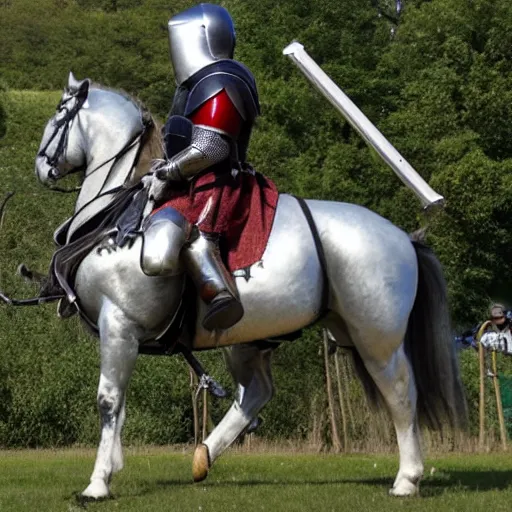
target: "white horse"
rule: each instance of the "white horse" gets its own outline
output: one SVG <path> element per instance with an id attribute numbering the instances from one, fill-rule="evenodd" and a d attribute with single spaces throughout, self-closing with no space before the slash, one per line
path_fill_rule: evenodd
<path id="1" fill-rule="evenodd" d="M 339 345 L 353 347 L 363 380 L 374 398 L 379 398 L 387 406 L 395 426 L 400 456 L 399 470 L 390 493 L 401 496 L 417 494 L 424 465 L 420 448 L 419 424 L 458 426 L 466 411 L 450 328 L 445 284 L 441 267 L 433 252 L 385 219 L 359 205 L 307 199 L 304 211 L 295 197 L 281 194 L 271 234 L 262 260 L 250 268 L 249 279 L 234 275 L 245 313 L 241 321 L 227 331 L 208 333 L 200 326 L 204 308 L 199 298 L 196 331 L 191 343 L 194 350 L 231 345 L 229 365 L 238 385 L 238 394 L 230 410 L 195 452 L 193 466 L 194 480 L 204 479 L 213 462 L 235 441 L 272 397 L 271 349 L 254 342 L 294 332 L 319 320 L 330 330 Z M 141 270 L 144 233 L 138 234 L 130 245 L 116 246 L 114 232 L 109 230 L 78 266 L 73 288 L 80 311 L 98 331 L 101 345 L 101 372 L 98 391 L 98 404 L 101 420 L 101 439 L 90 483 L 82 495 L 96 499 L 107 497 L 112 474 L 122 468 L 121 430 L 125 417 L 125 394 L 141 345 L 160 336 L 179 308 L 185 278 L 179 262 L 182 239 L 176 236 L 172 275 L 149 277 Z M 86 169 L 73 220 L 65 224 L 67 242 L 78 236 L 88 221 L 113 202 L 121 189 L 136 181 L 134 163 L 140 144 L 144 118 L 137 103 L 123 94 L 91 84 L 88 79 L 80 82 L 71 77 L 55 115 L 46 126 L 36 164 L 36 174 L 43 183 L 52 183 L 75 169 Z"/>

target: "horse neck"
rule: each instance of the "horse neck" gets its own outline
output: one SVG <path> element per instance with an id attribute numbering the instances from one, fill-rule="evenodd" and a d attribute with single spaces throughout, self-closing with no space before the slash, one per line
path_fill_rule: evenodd
<path id="1" fill-rule="evenodd" d="M 118 160 L 115 158 L 103 165 L 102 169 L 94 172 L 88 175 L 87 171 L 94 171 L 97 167 L 97 165 L 101 165 L 115 155 L 108 156 L 105 160 L 93 159 L 86 172 L 86 176 L 82 184 L 81 189 L 75 207 L 75 212 L 77 212 L 97 198 L 110 195 L 127 181 L 133 168 L 133 164 L 138 147 L 138 142 Z"/>
<path id="2" fill-rule="evenodd" d="M 77 212 L 97 197 L 108 196 L 110 192 L 114 191 L 129 181 L 133 168 L 135 159 L 141 142 L 136 138 L 140 133 L 134 130 L 122 132 L 118 127 L 111 127 L 94 134 L 86 151 L 88 162 L 84 180 L 75 207 L 75 212 Z"/>
<path id="3" fill-rule="evenodd" d="M 117 121 L 113 126 L 111 121 L 104 118 L 95 123 L 91 116 L 83 122 L 83 147 L 86 154 L 87 166 L 83 183 L 75 207 L 75 212 L 67 233 L 68 242 L 77 230 L 89 220 L 109 206 L 115 198 L 115 192 L 124 185 L 129 183 L 140 144 L 140 136 L 142 132 L 142 124 L 139 116 L 135 119 L 128 116 L 124 122 Z"/>

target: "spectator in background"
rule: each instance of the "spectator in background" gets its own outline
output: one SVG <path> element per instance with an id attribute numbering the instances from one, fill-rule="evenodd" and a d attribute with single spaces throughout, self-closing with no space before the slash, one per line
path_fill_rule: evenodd
<path id="1" fill-rule="evenodd" d="M 509 313 L 502 304 L 493 304 L 490 309 L 489 322 L 484 332 L 480 338 L 480 342 L 484 349 L 502 353 L 506 355 L 512 355 L 512 334 L 510 329 L 511 323 Z M 495 377 L 494 373 L 488 370 L 486 376 Z"/>
<path id="2" fill-rule="evenodd" d="M 511 332 L 512 322 L 512 311 L 506 309 L 502 304 L 496 303 L 490 307 L 488 321 L 491 322 L 487 324 L 481 338 L 482 345 L 488 349 L 500 351 L 512 355 L 512 336 Z M 483 325 L 483 321 L 471 328 L 465 331 L 460 335 L 455 337 L 455 342 L 458 348 L 467 348 L 471 347 L 478 350 L 477 335 Z"/>
<path id="3" fill-rule="evenodd" d="M 506 314 L 505 307 L 501 304 L 493 304 L 490 309 L 490 320 L 492 323 L 492 329 L 496 331 L 502 331 L 510 327 L 510 321 Z"/>

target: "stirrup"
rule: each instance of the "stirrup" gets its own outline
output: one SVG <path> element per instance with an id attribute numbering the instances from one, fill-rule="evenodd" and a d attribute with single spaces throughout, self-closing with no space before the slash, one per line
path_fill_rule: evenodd
<path id="1" fill-rule="evenodd" d="M 216 296 L 208 306 L 208 308 L 201 325 L 207 330 L 211 331 L 216 330 L 225 330 L 236 324 L 242 317 L 244 313 L 243 307 L 240 301 L 227 292 L 221 292 Z"/>

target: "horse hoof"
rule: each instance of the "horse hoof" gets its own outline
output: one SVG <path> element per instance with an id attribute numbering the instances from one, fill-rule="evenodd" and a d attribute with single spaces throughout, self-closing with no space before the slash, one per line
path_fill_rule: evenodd
<path id="1" fill-rule="evenodd" d="M 204 444 L 199 444 L 196 448 L 194 454 L 192 471 L 193 475 L 194 482 L 199 482 L 203 480 L 208 476 L 208 472 L 210 467 L 210 463 L 208 447 Z"/>
<path id="2" fill-rule="evenodd" d="M 390 496 L 401 497 L 411 497 L 419 494 L 419 489 L 418 485 L 405 479 L 398 484 L 394 486 L 389 492 Z"/>
<path id="3" fill-rule="evenodd" d="M 81 494 L 81 498 L 86 501 L 95 500 L 103 500 L 109 498 L 110 494 L 109 489 L 106 483 L 101 479 L 94 479 L 89 485 Z"/>

